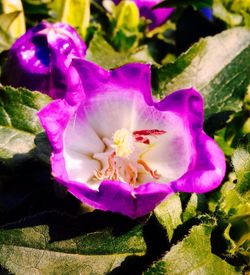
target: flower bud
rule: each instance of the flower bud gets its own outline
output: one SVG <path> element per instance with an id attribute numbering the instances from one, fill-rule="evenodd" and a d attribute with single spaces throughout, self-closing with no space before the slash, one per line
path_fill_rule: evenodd
<path id="1" fill-rule="evenodd" d="M 131 1 L 122 1 L 120 4 L 115 7 L 115 15 L 117 23 L 117 27 L 120 28 L 124 28 L 130 30 L 136 29 L 138 27 L 139 23 L 139 11 L 135 3 Z"/>
<path id="2" fill-rule="evenodd" d="M 78 34 L 75 29 L 68 25 L 63 23 L 52 24 L 44 21 L 30 29 L 14 43 L 9 52 L 8 59 L 3 69 L 1 80 L 2 84 L 17 87 L 24 87 L 32 90 L 36 90 L 47 94 L 53 98 L 63 98 L 67 90 L 69 89 L 68 78 L 69 67 L 73 57 L 84 58 L 86 50 L 86 46 L 84 42 Z"/>

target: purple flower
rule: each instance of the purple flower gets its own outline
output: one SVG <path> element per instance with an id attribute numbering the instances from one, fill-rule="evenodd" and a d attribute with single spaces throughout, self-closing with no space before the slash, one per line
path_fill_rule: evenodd
<path id="1" fill-rule="evenodd" d="M 149 26 L 150 29 L 153 29 L 165 23 L 170 16 L 174 10 L 174 8 L 160 8 L 154 9 L 152 8 L 164 0 L 130 0 L 134 2 L 135 2 L 140 12 L 140 16 L 144 17 L 147 19 L 151 20 L 152 23 Z M 117 4 L 123 0 L 112 0 Z"/>
<path id="2" fill-rule="evenodd" d="M 40 111 L 38 115 L 52 145 L 52 175 L 74 195 L 80 200 L 97 209 L 119 212 L 132 218 L 142 216 L 148 213 L 170 194 L 177 191 L 202 193 L 207 192 L 219 186 L 225 174 L 225 162 L 224 155 L 213 139 L 206 135 L 202 129 L 203 121 L 203 101 L 201 95 L 192 88 L 175 92 L 160 101 L 156 101 L 152 98 L 150 80 L 150 66 L 142 64 L 129 64 L 112 71 L 107 71 L 92 63 L 78 59 L 73 59 L 71 69 L 75 74 L 79 73 L 82 83 L 75 82 L 73 90 L 62 100 L 55 100 Z"/>
<path id="3" fill-rule="evenodd" d="M 9 52 L 8 59 L 3 72 L 2 79 L 2 83 L 6 85 L 11 85 L 15 87 L 25 87 L 31 90 L 37 90 L 47 94 L 53 98 L 63 98 L 68 88 L 67 76 L 69 66 L 73 57 L 83 58 L 85 56 L 86 46 L 84 42 L 74 29 L 69 25 L 62 23 L 57 23 L 53 24 L 44 21 L 30 29 L 14 43 Z"/>

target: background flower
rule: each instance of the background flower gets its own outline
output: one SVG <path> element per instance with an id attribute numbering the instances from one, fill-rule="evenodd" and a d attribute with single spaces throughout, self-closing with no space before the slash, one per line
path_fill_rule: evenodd
<path id="1" fill-rule="evenodd" d="M 67 94 L 66 99 L 52 102 L 39 112 L 39 117 L 52 145 L 53 151 L 51 159 L 53 176 L 79 199 L 96 208 L 120 213 L 135 218 L 147 214 L 158 204 L 171 193 L 178 191 L 203 193 L 216 188 L 222 181 L 225 171 L 225 162 L 224 155 L 214 141 L 202 131 L 203 117 L 203 103 L 200 94 L 193 89 L 188 89 L 175 92 L 159 102 L 154 101 L 151 94 L 150 75 L 150 66 L 141 64 L 129 64 L 112 71 L 107 71 L 92 63 L 74 58 L 72 72 L 78 72 L 82 82 L 82 86 L 78 83 L 74 83 L 74 92 Z"/>
<path id="2" fill-rule="evenodd" d="M 10 85 L 16 87 L 25 87 L 31 90 L 36 90 L 47 94 L 53 98 L 63 98 L 68 88 L 68 83 L 66 79 L 68 72 L 68 68 L 73 57 L 84 58 L 86 50 L 86 46 L 84 42 L 74 29 L 69 25 L 62 23 L 56 23 L 54 24 L 44 21 L 30 29 L 14 43 L 9 52 L 8 60 L 3 70 L 1 81 L 4 85 Z"/>
<path id="3" fill-rule="evenodd" d="M 149 26 L 150 29 L 152 29 L 166 22 L 166 21 L 170 16 L 174 10 L 174 8 L 161 8 L 153 9 L 153 7 L 163 1 L 161 0 L 130 0 L 134 2 L 135 2 L 140 12 L 140 16 L 144 17 L 147 19 L 151 20 L 152 22 Z M 121 2 L 121 0 L 114 0 L 115 4 L 117 4 Z"/>

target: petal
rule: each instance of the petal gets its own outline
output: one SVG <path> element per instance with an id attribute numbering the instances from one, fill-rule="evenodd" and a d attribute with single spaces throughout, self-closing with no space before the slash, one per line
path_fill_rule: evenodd
<path id="1" fill-rule="evenodd" d="M 203 115 L 203 101 L 201 95 L 192 88 L 191 89 L 181 90 L 171 94 L 159 103 L 157 107 L 161 110 L 169 110 L 181 117 L 186 125 L 186 132 L 189 132 L 192 142 L 191 140 L 192 151 L 190 155 L 190 163 L 187 172 L 179 179 L 173 182 L 172 186 L 175 191 L 203 193 L 214 189 L 220 184 L 225 174 L 225 170 L 226 166 L 225 162 L 225 158 L 221 150 L 214 140 L 207 136 L 202 130 L 204 113 Z"/>
<path id="2" fill-rule="evenodd" d="M 192 158 L 188 171 L 182 177 L 176 181 L 172 183 L 172 186 L 175 191 L 188 192 L 203 193 L 208 192 L 218 187 L 221 183 L 224 177 L 226 169 L 226 165 L 225 158 L 223 153 L 215 141 L 202 132 L 196 141 L 195 146 L 196 151 Z"/>
<path id="3" fill-rule="evenodd" d="M 148 105 L 152 105 L 153 101 L 152 102 L 151 82 L 150 65 L 133 63 L 125 65 L 113 71 L 108 71 L 93 63 L 80 59 L 76 58 L 72 60 L 72 65 L 78 72 L 82 81 L 83 88 L 90 101 L 93 96 L 104 93 L 107 91 L 120 91 L 124 93 L 138 93 L 143 95 L 145 101 Z"/>
<path id="4" fill-rule="evenodd" d="M 163 200 L 170 194 L 174 191 L 168 186 L 162 184 L 148 183 L 139 187 L 135 189 L 131 186 L 117 181 L 104 181 L 100 186 L 99 191 L 91 191 L 83 185 L 75 182 L 68 182 L 66 185 L 69 191 L 80 200 L 86 202 L 92 207 L 106 211 L 107 210 L 114 212 L 118 212 L 123 214 L 132 218 L 136 218 L 147 214 L 151 211 Z"/>
<path id="5" fill-rule="evenodd" d="M 161 0 L 146 0 L 148 1 L 142 0 L 134 0 L 136 3 L 140 11 L 140 15 L 152 21 L 152 22 L 149 26 L 150 29 L 154 29 L 156 27 L 161 25 L 165 23 L 173 12 L 174 10 L 174 8 L 158 8 L 154 9 L 152 8 L 161 2 L 163 1 Z"/>
<path id="6" fill-rule="evenodd" d="M 37 113 L 41 123 L 46 132 L 52 147 L 52 154 L 51 158 L 52 170 L 52 175 L 56 177 L 61 179 L 68 180 L 68 176 L 65 167 L 65 163 L 63 153 L 63 137 L 64 131 L 69 122 L 70 118 L 74 113 L 75 109 L 68 104 L 65 100 L 55 100 L 49 104 Z M 77 105 L 74 107 L 77 108 Z"/>

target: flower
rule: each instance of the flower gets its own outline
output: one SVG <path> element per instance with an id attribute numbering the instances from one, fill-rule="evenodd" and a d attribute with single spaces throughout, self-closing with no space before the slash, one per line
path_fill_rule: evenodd
<path id="1" fill-rule="evenodd" d="M 8 60 L 4 68 L 1 80 L 4 85 L 11 85 L 15 87 L 25 87 L 31 90 L 37 90 L 47 94 L 53 98 L 63 98 L 68 88 L 68 82 L 66 77 L 68 73 L 68 68 L 73 57 L 84 58 L 86 49 L 85 43 L 72 27 L 63 23 L 56 23 L 54 24 L 43 21 L 40 24 L 30 29 L 14 43 L 9 52 Z"/>
<path id="2" fill-rule="evenodd" d="M 174 8 L 158 8 L 154 9 L 152 8 L 161 2 L 163 1 L 161 0 L 132 0 L 130 1 L 135 2 L 140 12 L 140 16 L 144 17 L 147 19 L 151 20 L 152 23 L 149 26 L 150 29 L 153 29 L 165 23 L 170 16 L 174 10 Z M 125 0 L 113 0 L 115 4 L 117 4 Z"/>
<path id="3" fill-rule="evenodd" d="M 219 186 L 225 174 L 225 159 L 222 152 L 213 139 L 206 135 L 202 129 L 203 121 L 203 101 L 201 95 L 192 88 L 175 92 L 160 101 L 156 101 L 152 98 L 150 80 L 150 66 L 143 64 L 128 64 L 112 71 L 108 71 L 90 62 L 73 58 L 71 70 L 76 74 L 80 74 L 81 83 L 74 82 L 72 91 L 68 93 L 65 99 L 56 100 L 43 108 L 38 115 L 52 145 L 52 174 L 58 182 L 62 184 L 75 196 L 80 200 L 97 209 L 119 212 L 132 218 L 140 217 L 148 213 L 170 194 L 177 191 L 202 193 L 207 192 Z"/>

